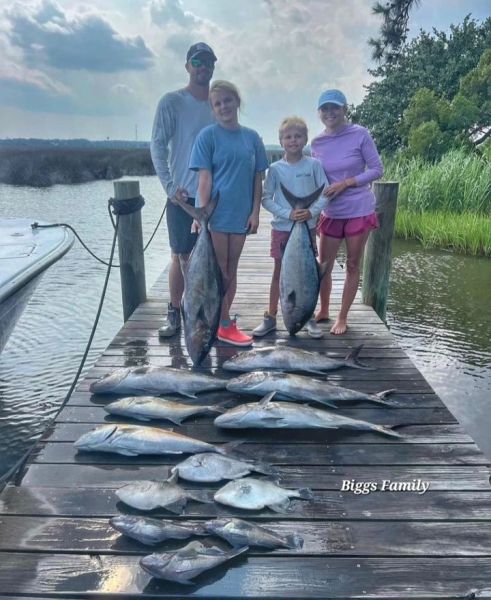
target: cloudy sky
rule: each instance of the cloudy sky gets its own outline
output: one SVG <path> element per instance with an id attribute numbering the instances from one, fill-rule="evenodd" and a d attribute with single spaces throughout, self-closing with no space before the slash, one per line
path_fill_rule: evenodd
<path id="1" fill-rule="evenodd" d="M 307 120 L 312 135 L 320 130 L 314 102 L 325 87 L 343 88 L 350 102 L 359 103 L 364 95 L 363 85 L 369 83 L 370 52 L 366 39 L 377 34 L 380 20 L 371 14 L 372 0 L 88 0 L 0 0 L 0 138 L 15 137 L 115 139 L 149 140 L 155 107 L 164 92 L 184 86 L 186 82 L 185 53 L 192 42 L 205 41 L 212 45 L 219 59 L 214 77 L 229 79 L 239 86 L 243 97 L 242 123 L 258 130 L 266 143 L 276 143 L 278 122 L 287 114 L 298 114 Z M 411 16 L 411 34 L 416 35 L 420 29 L 447 29 L 450 23 L 460 23 L 468 12 L 481 21 L 491 13 L 489 0 L 423 0 Z"/>

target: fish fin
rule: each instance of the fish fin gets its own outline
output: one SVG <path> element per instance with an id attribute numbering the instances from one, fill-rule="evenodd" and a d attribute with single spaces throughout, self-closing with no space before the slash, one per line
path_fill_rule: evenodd
<path id="1" fill-rule="evenodd" d="M 179 470 L 175 467 L 170 470 L 170 474 L 166 481 L 168 483 L 174 483 L 178 480 L 179 474 Z"/>
<path id="2" fill-rule="evenodd" d="M 188 498 L 201 503 L 213 503 L 214 501 L 213 496 L 213 492 L 209 492 L 204 490 L 198 490 L 188 493 Z"/>
<path id="3" fill-rule="evenodd" d="M 305 369 L 305 373 L 306 372 L 317 375 L 325 376 L 326 374 L 325 372 L 313 369 Z"/>
<path id="4" fill-rule="evenodd" d="M 181 515 L 187 503 L 187 498 L 183 498 L 181 499 L 176 501 L 162 507 L 169 511 L 175 514 L 180 515 Z"/>
<path id="5" fill-rule="evenodd" d="M 287 295 L 286 302 L 287 300 L 287 304 L 291 305 L 293 308 L 296 304 L 296 294 L 295 290 L 293 290 Z"/>
<path id="6" fill-rule="evenodd" d="M 294 534 L 288 535 L 286 537 L 286 543 L 289 548 L 299 549 L 303 547 L 304 541 L 304 539 L 299 535 L 295 533 Z"/>
<path id="7" fill-rule="evenodd" d="M 197 398 L 196 394 L 194 394 L 183 392 L 178 392 L 182 395 L 188 398 L 197 399 Z"/>
<path id="8" fill-rule="evenodd" d="M 275 512 L 282 513 L 288 511 L 288 510 L 290 506 L 290 502 L 289 498 L 286 498 L 285 500 L 279 503 L 273 504 L 268 505 L 268 509 L 269 508 Z"/>
<path id="9" fill-rule="evenodd" d="M 314 498 L 312 490 L 309 488 L 302 488 L 298 490 L 299 497 L 302 499 L 308 500 L 312 500 Z"/>
<path id="10" fill-rule="evenodd" d="M 361 344 L 346 356 L 344 360 L 345 366 L 355 368 L 366 370 L 377 370 L 376 367 L 371 367 L 362 363 L 358 360 L 358 356 L 364 345 L 365 344 Z"/>
<path id="11" fill-rule="evenodd" d="M 119 454 L 126 456 L 132 456 L 130 457 L 138 456 L 138 454 L 137 452 L 133 452 L 129 450 L 125 449 L 118 449 L 116 452 Z"/>
<path id="12" fill-rule="evenodd" d="M 401 434 L 394 430 L 394 426 L 387 426 L 375 425 L 375 430 L 385 435 L 402 439 L 406 438 L 407 436 L 403 434 Z"/>
<path id="13" fill-rule="evenodd" d="M 272 391 L 261 399 L 259 402 L 259 406 L 262 407 L 263 407 L 269 404 L 269 403 L 275 395 L 276 393 L 276 391 Z"/>
<path id="14" fill-rule="evenodd" d="M 243 438 L 239 440 L 234 440 L 230 442 L 228 442 L 220 446 L 217 446 L 217 452 L 225 455 L 230 454 L 240 445 L 244 443 L 244 442 Z"/>
<path id="15" fill-rule="evenodd" d="M 390 402 L 385 401 L 385 398 L 396 391 L 396 389 L 389 389 L 375 394 L 371 396 L 373 401 L 383 405 L 392 406 L 392 403 Z"/>
<path id="16" fill-rule="evenodd" d="M 309 208 L 317 199 L 320 195 L 324 188 L 324 185 L 320 186 L 317 190 L 307 196 L 301 197 L 296 196 L 291 192 L 282 184 L 280 182 L 281 189 L 285 197 L 294 210 L 296 208 L 304 209 Z"/>

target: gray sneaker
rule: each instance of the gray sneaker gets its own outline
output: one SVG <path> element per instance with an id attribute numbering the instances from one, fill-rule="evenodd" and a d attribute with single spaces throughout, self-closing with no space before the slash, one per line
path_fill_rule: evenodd
<path id="1" fill-rule="evenodd" d="M 166 338 L 174 336 L 181 327 L 181 318 L 180 309 L 173 307 L 171 303 L 169 303 L 167 317 L 163 325 L 158 331 L 159 338 Z"/>
<path id="2" fill-rule="evenodd" d="M 276 317 L 269 315 L 267 311 L 264 314 L 263 322 L 257 327 L 252 331 L 252 335 L 257 337 L 261 337 L 275 330 L 277 324 Z"/>
<path id="3" fill-rule="evenodd" d="M 319 338 L 323 337 L 324 334 L 318 323 L 314 319 L 310 319 L 308 322 L 306 327 L 308 335 L 313 338 Z"/>

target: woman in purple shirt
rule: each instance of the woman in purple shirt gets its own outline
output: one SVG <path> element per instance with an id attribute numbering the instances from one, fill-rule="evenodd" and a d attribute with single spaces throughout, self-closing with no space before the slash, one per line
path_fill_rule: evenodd
<path id="1" fill-rule="evenodd" d="M 317 321 L 327 320 L 329 316 L 329 305 L 332 282 L 331 274 L 337 252 L 344 237 L 347 249 L 346 276 L 343 292 L 341 308 L 336 320 L 330 331 L 337 335 L 345 333 L 347 326 L 347 315 L 358 289 L 360 270 L 360 261 L 370 230 L 378 228 L 378 222 L 375 212 L 375 198 L 371 189 L 370 183 L 383 175 L 383 167 L 373 140 L 366 128 L 347 122 L 347 103 L 345 95 L 338 90 L 327 90 L 321 94 L 318 104 L 319 116 L 326 129 L 311 142 L 312 155 L 322 163 L 330 185 L 323 193 L 330 200 L 320 217 L 318 228 L 320 235 L 320 263 L 327 263 L 327 271 L 322 281 L 320 292 L 320 308 L 316 316 Z"/>

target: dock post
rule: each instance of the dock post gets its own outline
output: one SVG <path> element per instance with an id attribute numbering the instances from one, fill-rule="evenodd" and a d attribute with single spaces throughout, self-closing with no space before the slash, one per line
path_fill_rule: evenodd
<path id="1" fill-rule="evenodd" d="M 119 261 L 120 267 L 122 298 L 124 321 L 126 322 L 138 305 L 146 300 L 146 289 L 141 210 L 137 210 L 128 214 L 119 214 L 118 237 Z M 114 200 L 136 201 L 140 199 L 139 181 L 114 182 Z"/>
<path id="2" fill-rule="evenodd" d="M 385 321 L 391 264 L 392 242 L 394 230 L 399 182 L 374 182 L 374 192 L 376 199 L 376 212 L 380 224 L 380 228 L 371 232 L 365 248 L 363 268 L 362 299 L 363 303 L 372 306 L 380 318 Z"/>

